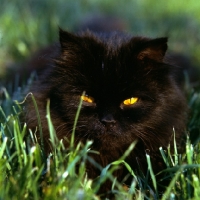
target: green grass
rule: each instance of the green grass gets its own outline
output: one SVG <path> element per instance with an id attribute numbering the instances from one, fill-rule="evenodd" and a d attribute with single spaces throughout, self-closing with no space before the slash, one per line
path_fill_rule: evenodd
<path id="1" fill-rule="evenodd" d="M 168 152 L 163 151 L 160 147 L 160 151 L 166 164 L 166 170 L 164 178 L 170 177 L 171 182 L 161 195 L 157 189 L 159 183 L 156 179 L 157 177 L 153 172 L 151 165 L 151 158 L 147 154 L 147 160 L 149 167 L 149 172 L 145 175 L 141 173 L 135 174 L 130 167 L 124 160 L 129 153 L 134 147 L 134 142 L 127 150 L 122 157 L 118 160 L 101 169 L 102 173 L 94 180 L 88 179 L 85 165 L 87 161 L 91 161 L 90 153 L 98 153 L 89 148 L 93 142 L 89 141 L 84 145 L 80 143 L 74 147 L 74 140 L 75 128 L 81 106 L 81 101 L 75 119 L 74 130 L 70 142 L 69 148 L 65 148 L 62 139 L 60 142 L 57 138 L 51 120 L 49 109 L 49 101 L 47 105 L 47 119 L 49 126 L 50 139 L 52 147 L 52 153 L 45 158 L 40 141 L 38 141 L 35 135 L 31 130 L 27 130 L 26 124 L 21 123 L 19 119 L 22 104 L 13 102 L 4 89 L 4 97 L 2 106 L 0 110 L 1 129 L 0 130 L 0 199 L 80 199 L 97 199 L 101 197 L 96 195 L 101 184 L 103 184 L 105 180 L 110 179 L 113 183 L 112 189 L 115 194 L 115 199 L 184 199 L 200 199 L 200 189 L 199 185 L 200 179 L 200 144 L 197 140 L 196 145 L 192 145 L 188 136 L 186 147 L 186 153 L 179 155 L 175 145 L 174 155 L 170 155 L 170 146 Z M 193 130 L 199 128 L 199 118 L 197 117 L 200 113 L 199 109 L 200 103 L 200 92 L 193 91 L 188 95 L 190 107 L 194 110 L 187 128 Z M 112 175 L 121 163 L 125 165 L 133 178 L 132 186 L 125 190 L 123 183 L 119 183 Z M 12 114 L 7 115 L 3 112 L 7 110 L 12 110 Z M 150 189 L 151 180 L 154 182 Z M 37 107 L 35 103 L 36 111 Z"/>
<path id="2" fill-rule="evenodd" d="M 23 112 L 23 104 L 17 104 L 13 100 L 23 101 L 25 88 L 18 88 L 16 83 L 14 93 L 10 86 L 0 88 L 0 175 L 0 200 L 15 199 L 80 199 L 99 199 L 97 193 L 100 186 L 107 179 L 111 179 L 114 184 L 112 188 L 115 192 L 115 199 L 179 199 L 183 200 L 190 199 L 200 199 L 200 144 L 198 139 L 200 123 L 200 92 L 188 86 L 186 88 L 190 112 L 187 129 L 189 136 L 186 145 L 186 152 L 182 155 L 177 154 L 172 155 L 168 152 L 164 152 L 160 147 L 161 153 L 166 164 L 166 176 L 170 177 L 171 182 L 161 196 L 157 190 L 158 182 L 152 170 L 150 157 L 147 155 L 150 171 L 146 174 L 135 174 L 124 160 L 134 146 L 134 144 L 116 161 L 101 170 L 101 175 L 94 180 L 88 179 L 85 167 L 86 162 L 91 160 L 89 153 L 98 153 L 89 148 L 92 143 L 73 145 L 73 136 L 70 140 L 70 147 L 66 149 L 62 142 L 58 140 L 51 122 L 50 114 L 47 106 L 47 113 L 52 151 L 50 155 L 46 158 L 40 141 L 35 137 L 35 133 L 27 129 L 26 124 L 21 123 L 19 115 Z M 32 55 L 37 49 L 58 40 L 58 26 L 72 31 L 76 29 L 79 22 L 92 15 L 101 13 L 115 15 L 126 21 L 127 25 L 127 30 L 135 35 L 140 35 L 153 37 L 164 36 L 169 36 L 169 47 L 171 51 L 184 54 L 190 57 L 194 66 L 200 65 L 200 50 L 199 45 L 200 19 L 199 10 L 200 2 L 196 0 L 184 1 L 131 0 L 112 0 L 108 1 L 100 0 L 60 0 L 56 1 L 52 0 L 15 0 L 11 1 L 1 0 L 0 13 L 0 78 L 3 79 L 6 72 L 12 69 L 20 68 L 22 62 Z M 134 179 L 128 191 L 124 189 L 123 184 L 118 182 L 112 174 L 120 164 L 124 164 Z M 154 185 L 150 188 L 150 178 Z M 74 126 L 74 131 L 78 115 L 78 111 Z"/>

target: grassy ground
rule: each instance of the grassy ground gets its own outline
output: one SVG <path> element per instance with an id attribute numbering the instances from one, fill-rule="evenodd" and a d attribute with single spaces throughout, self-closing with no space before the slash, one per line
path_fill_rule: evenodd
<path id="1" fill-rule="evenodd" d="M 180 156 L 175 148 L 175 154 L 173 155 L 160 149 L 160 151 L 166 164 L 166 172 L 165 177 L 170 177 L 171 181 L 168 187 L 161 194 L 157 189 L 159 182 L 156 181 L 157 176 L 153 173 L 149 156 L 147 154 L 147 159 L 149 163 L 149 171 L 145 176 L 142 174 L 134 174 L 124 159 L 134 147 L 134 143 L 120 158 L 103 169 L 101 175 L 95 180 L 91 180 L 87 178 L 85 166 L 86 161 L 91 159 L 87 154 L 92 151 L 90 150 L 91 141 L 84 146 L 80 144 L 76 146 L 73 145 L 73 135 L 70 139 L 70 148 L 67 149 L 63 146 L 62 141 L 58 141 L 54 130 L 51 121 L 50 113 L 47 104 L 47 118 L 49 125 L 50 138 L 52 146 L 52 153 L 45 159 L 40 143 L 32 132 L 27 130 L 26 125 L 21 123 L 18 116 L 22 112 L 21 107 L 22 104 L 14 103 L 4 90 L 5 98 L 3 102 L 0 111 L 1 128 L 0 133 L 0 170 L 1 174 L 0 179 L 0 199 L 59 199 L 99 199 L 101 196 L 96 195 L 100 186 L 105 180 L 109 179 L 113 181 L 113 192 L 115 192 L 115 199 L 184 199 L 200 199 L 200 189 L 199 185 L 200 179 L 200 144 L 198 141 L 195 145 L 191 144 L 189 137 L 186 144 L 186 152 Z M 188 129 L 195 130 L 199 128 L 200 123 L 199 119 L 200 93 L 192 91 L 189 95 L 189 104 L 193 111 Z M 132 185 L 128 188 L 114 178 L 112 174 L 122 162 L 128 168 L 133 179 Z M 6 115 L 4 111 L 8 108 L 12 110 L 12 114 Z M 25 132 L 28 132 L 29 138 L 25 137 Z M 78 170 L 75 172 L 75 166 L 78 166 Z M 30 142 L 35 145 L 30 146 Z M 152 179 L 153 185 L 150 185 Z M 77 110 L 77 118 L 79 110 Z"/>
<path id="2" fill-rule="evenodd" d="M 90 200 L 99 198 L 96 194 L 101 184 L 107 179 L 113 180 L 113 187 L 117 187 L 115 199 L 200 199 L 200 193 L 199 181 L 200 177 L 200 145 L 197 139 L 192 145 L 189 138 L 186 145 L 186 153 L 182 155 L 171 155 L 160 150 L 166 163 L 167 175 L 171 177 L 171 182 L 162 195 L 158 195 L 156 177 L 152 172 L 145 178 L 141 174 L 136 175 L 131 172 L 134 180 L 128 191 L 122 184 L 117 182 L 112 175 L 112 171 L 116 169 L 117 165 L 124 162 L 126 154 L 117 161 L 111 164 L 108 168 L 102 169 L 102 175 L 95 180 L 89 180 L 85 174 L 85 162 L 89 159 L 90 143 L 73 147 L 73 140 L 71 140 L 71 148 L 67 149 L 62 145 L 62 141 L 58 141 L 51 123 L 49 112 L 48 115 L 50 131 L 50 136 L 53 148 L 52 155 L 50 155 L 46 162 L 37 140 L 31 131 L 27 130 L 26 125 L 21 123 L 19 119 L 19 115 L 22 111 L 21 105 L 15 104 L 12 100 L 21 99 L 21 89 L 17 92 L 8 94 L 3 87 L 0 92 L 0 121 L 1 125 L 0 134 L 0 199 L 86 199 Z M 36 50 L 57 40 L 57 31 L 58 25 L 69 30 L 75 30 L 79 22 L 83 19 L 89 16 L 102 13 L 115 15 L 121 18 L 127 22 L 127 31 L 131 31 L 134 35 L 157 36 L 170 36 L 169 46 L 171 51 L 185 54 L 190 57 L 194 65 L 200 65 L 200 50 L 199 46 L 200 18 L 199 10 L 200 2 L 196 0 L 186 1 L 177 1 L 135 0 L 120 1 L 112 0 L 108 1 L 90 0 L 66 0 L 68 1 L 60 0 L 55 1 L 51 0 L 30 0 L 28 1 L 18 0 L 13 1 L 1 0 L 0 13 L 0 76 L 2 79 L 9 67 L 17 67 Z M 188 126 L 188 132 L 194 135 L 199 135 L 200 119 L 200 93 L 197 89 L 193 89 L 188 84 L 186 88 L 188 100 L 188 104 L 191 110 Z M 148 186 L 150 178 L 155 181 L 151 189 Z M 25 132 L 30 132 L 30 139 L 27 141 L 25 137 Z M 77 163 L 79 163 L 78 173 L 74 170 Z M 35 144 L 34 147 L 29 147 L 31 142 Z"/>

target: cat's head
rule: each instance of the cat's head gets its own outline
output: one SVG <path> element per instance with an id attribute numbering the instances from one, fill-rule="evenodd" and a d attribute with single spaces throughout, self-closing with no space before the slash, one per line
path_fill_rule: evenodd
<path id="1" fill-rule="evenodd" d="M 157 150 L 159 146 L 167 146 L 173 133 L 173 126 L 177 133 L 177 138 L 181 134 L 184 128 L 185 118 L 185 102 L 179 88 L 176 83 L 175 74 L 175 67 L 164 62 L 164 58 L 167 48 L 167 38 L 161 38 L 153 39 L 137 37 L 133 37 L 120 33 L 112 33 L 108 35 L 101 34 L 97 35 L 87 32 L 81 35 L 73 35 L 60 29 L 60 38 L 61 50 L 60 55 L 55 62 L 55 66 L 53 67 L 44 84 L 44 88 L 49 88 L 47 95 L 44 91 L 44 96 L 50 99 L 51 111 L 56 119 L 55 126 L 59 138 L 70 135 L 79 103 L 82 98 L 82 107 L 76 129 L 76 137 L 83 140 L 88 139 L 93 140 L 97 148 L 106 148 L 115 149 L 123 147 L 127 147 L 136 139 L 141 143 L 145 149 Z"/>

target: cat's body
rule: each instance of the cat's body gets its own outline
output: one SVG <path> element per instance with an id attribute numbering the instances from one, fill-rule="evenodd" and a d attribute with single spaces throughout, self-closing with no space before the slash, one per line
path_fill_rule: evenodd
<path id="1" fill-rule="evenodd" d="M 176 140 L 178 147 L 181 145 L 185 127 L 186 113 L 187 108 L 184 97 L 177 83 L 177 68 L 164 62 L 164 56 L 167 49 L 167 38 L 152 39 L 135 37 L 120 33 L 98 34 L 93 34 L 90 32 L 85 32 L 79 36 L 60 30 L 60 48 L 58 47 L 58 56 L 31 91 L 34 95 L 36 99 L 41 117 L 44 137 L 45 138 L 46 152 L 51 151 L 48 145 L 49 133 L 46 118 L 46 107 L 47 99 L 50 99 L 50 108 L 52 120 L 59 139 L 65 138 L 70 138 L 75 117 L 81 97 L 83 102 L 75 134 L 75 141 L 85 143 L 88 139 L 93 141 L 92 148 L 101 154 L 92 156 L 103 167 L 116 160 L 122 156 L 131 143 L 137 140 L 137 144 L 126 160 L 133 169 L 138 170 L 138 163 L 145 174 L 147 167 L 145 154 L 148 153 L 151 157 L 155 173 L 161 170 L 165 167 L 164 163 L 159 151 L 159 147 L 166 149 L 169 144 L 173 147 L 173 129 L 174 127 Z M 33 105 L 30 99 L 27 104 L 26 109 L 26 120 L 30 128 L 34 129 L 37 125 L 37 119 Z M 101 174 L 97 169 L 90 166 L 88 170 L 89 177 L 93 178 Z M 116 174 L 120 181 L 125 174 L 125 168 L 122 167 Z M 69 144 L 65 141 L 66 146 Z"/>

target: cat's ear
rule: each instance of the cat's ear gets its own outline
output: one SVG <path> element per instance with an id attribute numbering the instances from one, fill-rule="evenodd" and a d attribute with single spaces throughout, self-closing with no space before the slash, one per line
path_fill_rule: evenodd
<path id="1" fill-rule="evenodd" d="M 167 48 L 167 43 L 168 39 L 166 38 L 156 38 L 158 39 L 154 39 L 146 41 L 141 45 L 141 49 L 137 57 L 140 60 L 144 60 L 142 59 L 147 58 L 158 61 L 158 62 L 162 62 L 163 59 L 165 55 Z"/>
<path id="2" fill-rule="evenodd" d="M 63 30 L 64 29 L 59 28 L 59 36 L 60 44 L 62 49 L 68 48 L 72 45 L 74 44 L 74 45 L 78 44 L 79 40 L 77 36 L 68 32 Z"/>

